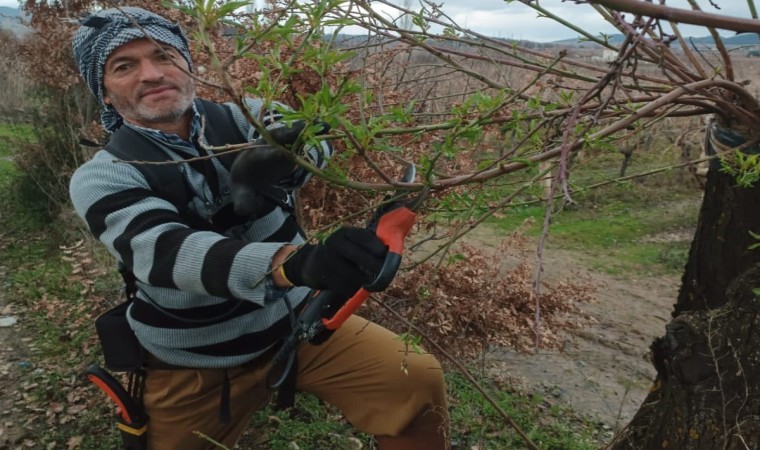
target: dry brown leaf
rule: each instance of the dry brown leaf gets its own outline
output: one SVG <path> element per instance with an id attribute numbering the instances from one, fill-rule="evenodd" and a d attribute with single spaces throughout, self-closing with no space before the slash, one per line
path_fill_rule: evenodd
<path id="1" fill-rule="evenodd" d="M 79 404 L 70 406 L 66 409 L 66 413 L 70 415 L 76 415 L 80 413 L 84 410 L 86 409 L 86 405 L 82 404 Z"/>
<path id="2" fill-rule="evenodd" d="M 73 450 L 79 448 L 83 440 L 83 436 L 73 436 L 68 440 L 67 445 L 68 450 Z"/>

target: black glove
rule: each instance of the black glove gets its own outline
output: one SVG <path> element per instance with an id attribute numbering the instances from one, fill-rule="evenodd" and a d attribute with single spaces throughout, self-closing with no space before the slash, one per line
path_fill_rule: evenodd
<path id="1" fill-rule="evenodd" d="M 372 231 L 364 228 L 344 227 L 339 229 L 327 238 L 324 244 L 306 245 L 298 249 L 283 265 L 285 275 L 293 284 L 321 290 L 335 290 L 348 299 L 364 285 L 373 281 L 382 268 L 387 249 Z"/>
<path id="2" fill-rule="evenodd" d="M 255 142 L 257 147 L 242 151 L 235 159 L 231 167 L 231 179 L 230 188 L 235 211 L 239 215 L 246 217 L 254 217 L 259 207 L 258 197 L 265 188 L 276 184 L 291 174 L 298 166 L 282 151 L 270 145 L 262 138 Z M 291 148 L 297 141 L 307 123 L 300 120 L 287 125 L 275 128 L 269 131 L 274 142 L 292 151 L 297 152 L 301 149 Z M 329 125 L 321 122 L 322 128 L 318 134 L 323 134 L 329 130 Z"/>

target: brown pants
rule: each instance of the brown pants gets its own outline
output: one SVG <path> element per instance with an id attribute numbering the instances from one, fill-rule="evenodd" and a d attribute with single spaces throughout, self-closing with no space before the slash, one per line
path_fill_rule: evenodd
<path id="1" fill-rule="evenodd" d="M 299 346 L 297 386 L 299 391 L 308 392 L 338 407 L 349 421 L 360 431 L 378 436 L 382 448 L 413 448 L 439 450 L 447 448 L 448 420 L 445 385 L 441 366 L 433 356 L 407 351 L 396 335 L 380 326 L 355 316 L 348 319 L 332 337 L 320 346 L 306 344 Z M 265 385 L 271 361 L 264 360 L 229 369 L 231 423 L 224 424 L 219 422 L 219 409 L 224 371 L 211 369 L 195 370 L 148 370 L 144 400 L 149 417 L 148 434 L 149 450 L 168 450 L 217 449 L 211 444 L 193 433 L 198 431 L 231 448 L 248 425 L 253 414 L 270 400 L 271 393 Z M 425 447 L 417 444 L 426 432 Z M 408 443 L 404 445 L 405 436 L 409 436 Z"/>

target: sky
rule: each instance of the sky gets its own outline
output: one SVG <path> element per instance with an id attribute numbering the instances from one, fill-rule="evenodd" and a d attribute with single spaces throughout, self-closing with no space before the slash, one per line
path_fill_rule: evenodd
<path id="1" fill-rule="evenodd" d="M 538 18 L 536 12 L 518 1 L 504 0 L 435 0 L 436 3 L 443 3 L 442 10 L 462 27 L 468 28 L 488 36 L 512 39 L 521 39 L 539 42 L 546 42 L 577 37 L 577 33 L 546 18 Z M 596 11 L 586 4 L 575 4 L 573 0 L 538 0 L 541 6 L 568 21 L 585 29 L 595 35 L 602 33 L 611 34 L 617 32 Z M 704 11 L 746 18 L 751 17 L 745 0 L 697 0 Z M 678 27 L 685 36 L 700 37 L 707 36 L 708 32 L 703 27 L 684 26 Z M 687 0 L 667 0 L 668 6 L 689 9 Z M 0 0 L 0 6 L 18 7 L 18 0 Z M 418 9 L 418 0 L 397 0 L 399 4 L 411 4 L 411 9 Z M 711 2 L 721 7 L 720 12 L 711 6 Z M 720 35 L 731 36 L 733 32 L 723 31 Z"/>
<path id="2" fill-rule="evenodd" d="M 544 42 L 577 37 L 577 33 L 547 18 L 539 18 L 536 11 L 516 1 L 509 3 L 502 0 L 448 0 L 442 9 L 460 25 L 490 36 L 512 39 L 520 39 Z M 595 35 L 601 32 L 611 34 L 617 31 L 608 23 L 588 4 L 576 4 L 571 0 L 543 0 L 538 3 L 545 9 Z M 704 11 L 714 13 L 747 18 L 751 17 L 745 0 L 711 0 L 721 8 L 720 12 L 710 6 L 710 2 L 703 0 L 697 0 Z M 709 34 L 704 27 L 682 25 L 678 27 L 685 36 L 701 37 Z M 667 6 L 690 9 L 686 0 L 667 0 Z M 732 35 L 734 32 L 721 32 L 722 35 Z"/>

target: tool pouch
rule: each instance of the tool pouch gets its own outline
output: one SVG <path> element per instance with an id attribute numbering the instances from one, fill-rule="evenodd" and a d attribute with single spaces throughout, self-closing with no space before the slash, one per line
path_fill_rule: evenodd
<path id="1" fill-rule="evenodd" d="M 126 301 L 107 311 L 96 319 L 95 325 L 104 356 L 105 366 L 114 372 L 139 370 L 142 366 L 144 361 L 144 350 L 137 339 L 127 320 L 127 309 L 131 301 Z"/>
<path id="2" fill-rule="evenodd" d="M 147 425 L 146 421 L 137 421 L 131 424 L 127 424 L 119 418 L 117 422 L 117 426 L 120 431 L 124 450 L 147 450 Z"/>

